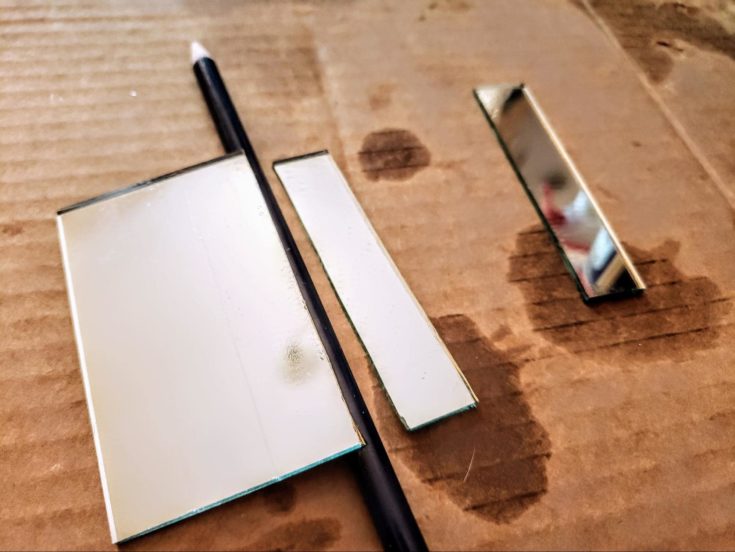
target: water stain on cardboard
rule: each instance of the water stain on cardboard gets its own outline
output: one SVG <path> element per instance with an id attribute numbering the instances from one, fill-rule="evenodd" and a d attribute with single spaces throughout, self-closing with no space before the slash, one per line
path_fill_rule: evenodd
<path id="1" fill-rule="evenodd" d="M 267 487 L 260 492 L 259 496 L 264 500 L 266 509 L 275 514 L 285 514 L 293 510 L 296 503 L 296 490 L 293 484 L 287 480 Z"/>
<path id="2" fill-rule="evenodd" d="M 666 78 L 672 69 L 674 57 L 686 50 L 687 44 L 703 50 L 724 54 L 735 61 L 735 35 L 729 31 L 714 17 L 715 13 L 707 13 L 704 8 L 696 5 L 692 2 L 671 1 L 662 3 L 651 0 L 590 0 L 589 5 L 611 28 L 619 40 L 622 47 L 632 55 L 653 82 L 661 82 Z"/>
<path id="3" fill-rule="evenodd" d="M 317 518 L 285 523 L 265 533 L 255 540 L 247 544 L 244 548 L 255 550 L 277 550 L 281 551 L 304 550 L 323 550 L 331 547 L 339 540 L 341 533 L 341 524 L 334 518 Z"/>
<path id="4" fill-rule="evenodd" d="M 432 0 L 427 6 L 427 10 L 440 10 L 459 13 L 467 11 L 471 8 L 471 4 L 465 0 Z"/>
<path id="5" fill-rule="evenodd" d="M 392 83 L 383 83 L 374 87 L 368 99 L 369 104 L 372 111 L 379 111 L 389 106 L 392 101 L 392 94 L 395 89 L 395 85 Z"/>
<path id="6" fill-rule="evenodd" d="M 387 128 L 368 134 L 363 141 L 361 149 L 358 154 L 362 169 L 370 180 L 405 180 L 430 164 L 431 154 L 414 133 L 405 129 Z"/>
<path id="7" fill-rule="evenodd" d="M 23 232 L 23 228 L 20 224 L 16 223 L 6 224 L 1 226 L 1 232 L 6 235 L 11 237 L 19 235 Z"/>
<path id="8" fill-rule="evenodd" d="M 676 267 L 675 260 L 680 246 L 676 241 L 669 240 L 649 251 L 629 246 L 625 247 L 649 288 L 640 297 L 604 303 L 591 307 L 584 305 L 570 275 L 565 268 L 545 229 L 538 225 L 517 234 L 515 252 L 511 255 L 508 280 L 519 286 L 525 298 L 525 307 L 535 331 L 551 342 L 573 353 L 623 355 L 628 360 L 659 358 L 682 360 L 690 357 L 695 351 L 710 348 L 717 342 L 721 329 L 719 325 L 732 308 L 732 299 L 724 296 L 716 284 L 705 276 L 687 276 Z"/>
<path id="9" fill-rule="evenodd" d="M 294 485 L 288 480 L 265 488 L 252 495 L 223 505 L 194 517 L 186 521 L 154 532 L 147 536 L 120 544 L 118 548 L 123 551 L 144 550 L 169 550 L 181 548 L 181 543 L 186 543 L 186 548 L 191 550 L 222 549 L 224 542 L 233 543 L 232 539 L 242 535 L 251 536 L 258 533 L 258 527 L 265 523 L 270 528 L 249 542 L 241 539 L 237 542 L 237 550 L 321 550 L 331 548 L 341 535 L 341 524 L 338 520 L 328 517 L 279 522 L 283 519 L 292 519 L 297 516 L 290 514 L 295 504 L 296 494 Z M 264 499 L 266 504 L 267 520 L 256 521 Z M 101 509 L 99 525 L 104 526 L 104 508 Z"/>
<path id="10" fill-rule="evenodd" d="M 390 425 L 391 442 L 400 444 L 394 449 L 423 482 L 444 493 L 465 511 L 495 523 L 507 523 L 517 518 L 547 492 L 546 463 L 551 454 L 551 446 L 547 432 L 534 417 L 522 391 L 519 379 L 520 364 L 507 352 L 501 350 L 482 334 L 470 317 L 459 314 L 432 319 L 434 325 L 479 398 L 477 409 L 447 419 L 409 434 L 395 422 Z"/>

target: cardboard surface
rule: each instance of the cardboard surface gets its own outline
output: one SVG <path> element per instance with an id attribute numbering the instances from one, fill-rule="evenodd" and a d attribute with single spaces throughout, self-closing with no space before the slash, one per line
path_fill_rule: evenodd
<path id="1" fill-rule="evenodd" d="M 735 74 L 735 7 L 725 0 L 689 0 L 685 2 L 653 2 L 645 0 L 586 0 L 578 3 L 612 38 L 640 68 L 640 78 L 672 126 L 731 204 L 735 205 L 735 128 L 735 103 L 732 90 Z"/>
<path id="2" fill-rule="evenodd" d="M 598 2 L 444 0 L 366 3 L 180 2 L 148 3 L 5 2 L 0 10 L 0 290 L 0 548 L 109 549 L 103 501 L 75 349 L 53 217 L 58 207 L 219 155 L 219 145 L 189 66 L 188 42 L 197 38 L 215 55 L 265 168 L 274 160 L 324 148 L 331 150 L 380 237 L 479 396 L 479 408 L 412 436 L 399 426 L 274 174 L 268 174 L 299 242 L 431 548 L 732 548 L 735 544 L 735 465 L 735 374 L 733 370 L 734 208 L 725 191 L 734 180 L 723 164 L 733 159 L 727 128 L 733 126 L 733 59 L 686 40 L 688 72 L 705 63 L 716 92 L 702 93 L 677 59 L 668 77 L 653 85 L 607 22 Z M 589 309 L 582 304 L 471 95 L 477 84 L 527 81 L 650 286 L 644 298 Z M 139 549 L 373 549 L 380 547 L 347 464 L 340 460 L 127 545 Z M 651 3 L 685 10 L 689 2 Z"/>

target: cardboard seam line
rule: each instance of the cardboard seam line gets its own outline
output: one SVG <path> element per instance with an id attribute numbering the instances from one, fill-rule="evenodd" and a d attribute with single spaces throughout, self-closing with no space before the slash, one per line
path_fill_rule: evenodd
<path id="1" fill-rule="evenodd" d="M 623 55 L 627 62 L 631 64 L 638 79 L 647 94 L 653 101 L 676 135 L 714 184 L 716 188 L 734 210 L 735 208 L 735 192 L 729 188 L 698 145 L 695 140 L 690 137 L 685 127 L 666 104 L 656 89 L 649 81 L 637 63 L 622 45 L 608 24 L 597 13 L 588 0 L 581 0 L 581 3 L 592 19 L 598 26 L 606 37 Z"/>

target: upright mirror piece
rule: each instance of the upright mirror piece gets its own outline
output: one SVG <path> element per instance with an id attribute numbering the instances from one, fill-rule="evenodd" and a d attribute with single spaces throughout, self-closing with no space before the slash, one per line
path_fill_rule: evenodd
<path id="1" fill-rule="evenodd" d="M 258 489 L 361 446 L 361 439 L 356 431 L 315 326 L 309 314 L 253 172 L 244 154 L 237 154 L 63 209 L 57 219 L 75 333 L 113 542 L 134 537 Z"/>
<path id="2" fill-rule="evenodd" d="M 531 92 L 522 85 L 499 84 L 477 88 L 475 94 L 509 161 L 557 247 L 585 302 L 590 303 L 609 298 L 626 296 L 642 292 L 646 288 L 643 281 L 591 195 L 582 177 L 552 129 Z"/>

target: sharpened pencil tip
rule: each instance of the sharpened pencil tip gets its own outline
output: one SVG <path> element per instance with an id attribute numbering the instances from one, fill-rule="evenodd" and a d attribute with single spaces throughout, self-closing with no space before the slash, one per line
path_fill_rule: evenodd
<path id="1" fill-rule="evenodd" d="M 199 60 L 203 58 L 211 58 L 209 53 L 198 41 L 192 41 L 190 47 L 192 64 L 194 64 Z"/>

